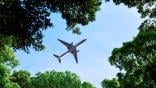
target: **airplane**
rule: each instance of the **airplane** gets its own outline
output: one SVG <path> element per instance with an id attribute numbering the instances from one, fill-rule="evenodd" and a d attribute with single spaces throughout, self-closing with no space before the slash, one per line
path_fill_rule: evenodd
<path id="1" fill-rule="evenodd" d="M 83 43 L 88 39 L 84 39 L 77 43 L 78 44 L 73 45 L 73 41 L 72 43 L 68 43 L 60 39 L 57 40 L 59 41 L 64 45 L 66 46 L 68 50 L 59 56 L 60 55 L 53 54 L 53 56 L 57 58 L 60 64 L 61 62 L 61 57 L 62 57 L 68 53 L 71 53 L 74 57 L 77 64 L 78 64 L 77 52 L 78 54 L 79 50 L 75 49 L 81 44 Z"/>

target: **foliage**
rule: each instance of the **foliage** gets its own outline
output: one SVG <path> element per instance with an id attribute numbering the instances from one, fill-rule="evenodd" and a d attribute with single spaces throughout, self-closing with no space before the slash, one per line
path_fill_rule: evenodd
<path id="1" fill-rule="evenodd" d="M 20 88 L 17 84 L 10 81 L 9 76 L 10 78 L 10 73 L 8 68 L 7 67 L 7 66 L 1 63 L 0 64 L 0 88 Z"/>
<path id="2" fill-rule="evenodd" d="M 31 80 L 30 73 L 27 71 L 21 71 L 23 70 L 20 71 L 16 72 L 18 71 L 14 71 L 10 78 L 11 81 L 18 84 L 21 88 L 30 88 L 31 86 Z"/>
<path id="3" fill-rule="evenodd" d="M 83 82 L 82 84 L 82 88 L 95 88 L 91 83 L 87 82 Z"/>
<path id="4" fill-rule="evenodd" d="M 9 79 L 10 73 L 10 68 L 12 68 L 18 65 L 18 61 L 16 60 L 12 47 L 11 49 L 12 40 L 11 42 L 11 37 L 4 36 L 6 37 L 3 36 L 5 35 L 0 35 L 0 88 L 19 88 L 19 87 L 16 83 L 12 83 Z"/>
<path id="5" fill-rule="evenodd" d="M 20 49 L 26 51 L 27 53 L 29 52 L 29 48 L 33 48 L 37 51 L 44 49 L 44 46 L 42 44 L 42 40 L 43 36 L 42 31 L 48 28 L 54 26 L 51 24 L 53 24 L 49 17 L 51 13 L 58 13 L 62 14 L 62 18 L 66 20 L 67 24 L 67 29 L 69 30 L 73 30 L 73 33 L 80 33 L 79 29 L 77 26 L 76 28 L 74 27 L 78 24 L 86 25 L 90 22 L 94 21 L 95 19 L 95 14 L 99 9 L 101 2 L 100 0 L 89 0 L 85 1 L 77 0 L 1 0 L 0 3 L 0 34 L 2 34 L 6 36 L 14 36 L 13 42 L 14 42 L 12 46 L 13 46 L 14 50 L 16 50 Z"/>
<path id="6" fill-rule="evenodd" d="M 80 88 L 81 86 L 81 82 L 78 76 L 77 75 L 67 71 L 66 72 L 62 72 L 50 71 L 52 72 L 39 73 L 35 75 L 37 76 L 32 78 L 32 82 L 33 88 Z"/>
<path id="7" fill-rule="evenodd" d="M 103 83 L 101 83 L 103 88 L 119 88 L 120 85 L 119 84 L 118 80 L 114 78 L 112 80 L 106 79 L 101 82 Z"/>
<path id="8" fill-rule="evenodd" d="M 77 75 L 68 71 L 64 72 L 59 72 L 53 71 L 47 72 L 49 71 L 42 73 L 40 72 L 35 75 L 37 76 L 31 77 L 30 78 L 30 73 L 26 71 L 21 71 L 23 70 L 16 72 L 18 71 L 13 72 L 13 73 L 10 78 L 13 83 L 17 83 L 20 87 L 21 88 L 95 88 L 92 84 L 88 82 L 83 82 L 81 85 L 81 81 Z"/>
<path id="9" fill-rule="evenodd" d="M 14 67 L 18 65 L 18 61 L 17 61 L 14 53 L 11 44 L 12 46 L 12 36 L 10 37 L 2 35 L 0 35 L 0 64 L 4 64 L 5 65 L 13 68 Z"/>
<path id="10" fill-rule="evenodd" d="M 156 8 L 155 4 L 156 6 L 156 1 L 154 0 L 113 0 L 113 1 L 116 5 L 123 4 L 129 7 L 129 8 L 136 7 L 137 8 L 139 13 L 141 14 L 143 18 L 148 17 L 149 17 L 151 18 L 149 19 L 154 18 L 156 17 Z M 111 1 L 109 0 L 104 0 L 107 1 Z"/>

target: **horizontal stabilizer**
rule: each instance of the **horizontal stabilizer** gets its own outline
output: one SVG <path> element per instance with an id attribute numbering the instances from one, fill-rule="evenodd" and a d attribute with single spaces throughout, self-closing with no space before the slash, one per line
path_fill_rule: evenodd
<path id="1" fill-rule="evenodd" d="M 61 59 L 60 56 L 53 54 L 53 56 L 57 58 L 59 62 L 60 63 L 61 63 Z"/>

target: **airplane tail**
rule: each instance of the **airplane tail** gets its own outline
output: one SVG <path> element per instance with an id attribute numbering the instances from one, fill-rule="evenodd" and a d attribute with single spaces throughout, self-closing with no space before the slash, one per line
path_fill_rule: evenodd
<path id="1" fill-rule="evenodd" d="M 57 58 L 59 62 L 60 63 L 61 63 L 61 59 L 60 56 L 53 54 L 53 56 Z"/>

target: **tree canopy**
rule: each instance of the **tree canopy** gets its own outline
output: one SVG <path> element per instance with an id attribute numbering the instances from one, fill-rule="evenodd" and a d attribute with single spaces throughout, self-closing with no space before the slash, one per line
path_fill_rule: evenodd
<path id="1" fill-rule="evenodd" d="M 13 52 L 11 44 L 12 44 L 11 36 L 9 37 L 4 37 L 4 35 L 0 35 L 0 88 L 18 88 L 18 84 L 17 86 L 16 83 L 12 83 L 9 78 L 10 76 L 10 69 L 11 69 L 16 66 L 18 65 L 18 61 L 16 59 L 14 52 Z"/>
<path id="2" fill-rule="evenodd" d="M 78 76 L 77 75 L 67 71 L 65 72 L 60 72 L 53 71 L 49 72 L 41 73 L 36 74 L 36 77 L 33 77 L 32 80 L 32 86 L 35 88 L 80 88 L 81 86 L 81 82 Z"/>
<path id="3" fill-rule="evenodd" d="M 119 84 L 118 80 L 114 78 L 112 80 L 106 79 L 101 82 L 102 86 L 102 88 L 119 88 L 120 85 Z"/>
<path id="4" fill-rule="evenodd" d="M 90 83 L 88 82 L 83 82 L 82 84 L 82 88 L 97 88 L 95 87 Z"/>
<path id="5" fill-rule="evenodd" d="M 10 79 L 13 83 L 17 83 L 20 87 L 21 88 L 31 88 L 31 76 L 29 72 L 27 71 L 19 70 L 21 71 L 14 71 L 11 76 Z"/>
<path id="6" fill-rule="evenodd" d="M 25 71 L 19 71 L 13 72 L 13 74 L 11 76 L 11 80 L 13 83 L 17 83 L 20 87 L 21 88 L 95 88 L 92 84 L 88 82 L 84 82 L 82 83 L 79 77 L 75 74 L 68 71 L 62 72 L 57 72 L 53 70 L 54 71 L 47 71 L 42 73 L 40 72 L 35 75 L 36 76 L 31 77 L 29 72 Z"/>
<path id="7" fill-rule="evenodd" d="M 136 7 L 137 8 L 139 13 L 140 13 L 143 18 L 147 17 L 151 18 L 155 18 L 156 16 L 156 6 L 155 5 L 156 1 L 154 0 L 111 0 L 117 5 L 124 4 L 125 5 L 129 7 L 129 8 Z M 104 0 L 107 1 L 111 1 L 109 0 Z"/>

